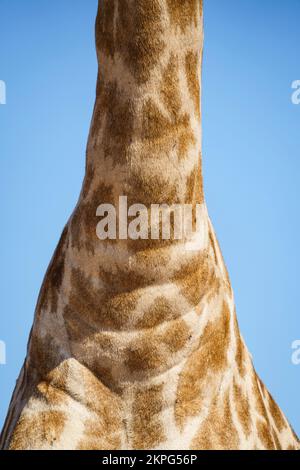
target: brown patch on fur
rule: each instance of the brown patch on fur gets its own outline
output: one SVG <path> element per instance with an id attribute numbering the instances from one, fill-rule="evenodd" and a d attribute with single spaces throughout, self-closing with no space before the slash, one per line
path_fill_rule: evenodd
<path id="1" fill-rule="evenodd" d="M 180 93 L 180 88 L 178 70 L 178 58 L 172 54 L 171 54 L 169 62 L 162 76 L 161 93 L 163 101 L 168 111 L 174 120 L 178 118 L 180 111 L 182 105 Z"/>
<path id="2" fill-rule="evenodd" d="M 179 319 L 173 322 L 166 330 L 162 335 L 162 342 L 167 345 L 171 353 L 176 353 L 183 349 L 191 337 L 191 333 L 192 333 L 190 329 L 184 320 Z"/>
<path id="3" fill-rule="evenodd" d="M 190 125 L 190 120 L 187 115 L 184 115 L 182 119 L 182 123 L 185 124 L 186 130 L 179 135 L 178 144 L 178 155 L 180 160 L 186 158 L 186 155 L 189 149 L 192 145 L 195 145 L 196 141 L 194 134 Z"/>
<path id="4" fill-rule="evenodd" d="M 10 450 L 27 450 L 29 449 L 36 450 L 43 446 L 52 447 L 59 438 L 64 428 L 66 420 L 66 417 L 64 413 L 59 411 L 45 411 L 37 413 L 36 417 L 23 415 L 19 420 L 13 435 L 10 445 Z"/>
<path id="5" fill-rule="evenodd" d="M 109 388 L 113 391 L 117 393 L 119 391 L 118 386 L 119 385 L 115 383 L 115 380 L 113 376 L 112 371 L 110 367 L 104 367 L 95 360 L 92 364 L 91 369 L 95 375 L 103 384 L 104 385 Z"/>
<path id="6" fill-rule="evenodd" d="M 255 373 L 254 373 L 252 381 L 252 392 L 255 398 L 256 402 L 256 407 L 257 411 L 261 417 L 268 421 L 269 421 L 267 411 L 263 397 L 262 392 L 259 386 L 259 381 Z"/>
<path id="7" fill-rule="evenodd" d="M 185 63 L 185 67 L 187 80 L 189 91 L 193 100 L 197 117 L 200 119 L 200 81 L 199 72 L 200 68 L 199 65 L 198 54 L 190 52 L 186 56 Z"/>
<path id="8" fill-rule="evenodd" d="M 59 363 L 65 359 L 63 350 L 57 342 L 55 338 L 48 334 L 41 336 L 34 330 L 33 330 L 29 344 L 29 349 L 30 365 L 32 369 L 36 371 L 39 379 L 44 379 L 50 371 L 56 368 Z"/>
<path id="9" fill-rule="evenodd" d="M 270 421 L 265 402 L 264 400 L 269 398 L 264 396 L 265 391 L 269 397 L 269 395 L 260 379 L 255 375 L 253 377 L 253 383 L 252 392 L 256 400 L 256 407 L 257 411 L 260 415 L 263 420 L 257 421 L 257 428 L 259 437 L 266 449 L 276 449 L 278 446 L 276 433 L 275 433 Z M 276 411 L 275 414 L 276 416 L 278 411 Z M 274 420 L 277 419 L 273 416 Z M 276 404 L 274 405 L 278 408 Z M 282 420 L 281 413 L 280 415 Z"/>
<path id="10" fill-rule="evenodd" d="M 188 26 L 190 26 L 193 22 L 196 27 L 198 21 L 199 13 L 199 8 L 201 14 L 202 8 L 202 0 L 167 0 L 167 4 L 172 24 L 178 27 L 184 32 Z"/>
<path id="11" fill-rule="evenodd" d="M 233 421 L 229 396 L 225 396 L 223 402 L 219 402 L 217 397 L 214 401 L 209 411 L 209 414 L 203 424 L 200 428 L 196 437 L 192 443 L 191 448 L 193 450 L 239 450 L 239 437 Z"/>
<path id="12" fill-rule="evenodd" d="M 230 311 L 228 305 L 224 302 L 222 310 L 218 318 L 214 321 L 208 323 L 199 342 L 199 347 L 197 351 L 192 354 L 187 362 L 183 371 L 180 376 L 178 388 L 175 412 L 176 420 L 179 426 L 183 426 L 189 417 L 196 416 L 200 409 L 205 394 L 208 388 L 215 380 L 216 376 L 225 369 L 227 362 L 227 352 L 230 342 Z"/>
<path id="13" fill-rule="evenodd" d="M 239 437 L 233 421 L 232 414 L 230 406 L 230 400 L 228 395 L 224 400 L 224 403 L 222 407 L 222 412 L 220 413 L 222 417 L 219 422 L 219 430 L 218 432 L 219 438 L 222 448 L 230 450 L 234 450 L 238 449 L 239 445 Z"/>
<path id="14" fill-rule="evenodd" d="M 100 220 L 100 218 L 96 216 L 96 212 L 99 205 L 105 203 L 114 204 L 113 193 L 113 188 L 111 185 L 107 185 L 103 182 L 100 182 L 95 192 L 88 196 L 88 187 L 89 181 L 86 181 L 83 188 L 85 195 L 76 210 L 71 220 L 70 226 L 72 246 L 78 249 L 85 248 L 90 252 L 94 253 L 95 246 L 100 243 L 96 231 L 97 225 Z"/>
<path id="15" fill-rule="evenodd" d="M 243 392 L 242 388 L 235 382 L 234 383 L 234 400 L 239 418 L 240 423 L 241 423 L 247 438 L 250 435 L 251 431 L 252 425 L 249 402 L 247 397 Z"/>
<path id="16" fill-rule="evenodd" d="M 236 315 L 235 313 L 234 324 L 234 332 L 236 340 L 236 354 L 235 358 L 239 373 L 242 379 L 245 375 L 246 374 L 245 357 L 245 349 L 244 345 L 242 341 L 240 332 Z"/>
<path id="17" fill-rule="evenodd" d="M 128 148 L 132 142 L 134 121 L 136 110 L 133 102 L 130 98 L 126 98 L 123 93 L 119 91 L 118 86 L 116 81 L 107 83 L 103 83 L 99 74 L 97 89 L 97 96 L 91 131 L 91 136 L 94 137 L 99 131 L 103 123 L 104 126 L 103 133 L 103 138 L 101 145 L 104 157 L 109 159 L 115 164 L 123 164 L 127 163 L 128 157 Z"/>
<path id="18" fill-rule="evenodd" d="M 167 174 L 155 175 L 144 174 L 140 165 L 136 168 L 132 168 L 128 181 L 129 186 L 128 197 L 128 206 L 129 206 L 138 202 L 145 205 L 149 208 L 151 204 L 166 204 L 170 205 L 181 202 L 177 195 L 178 185 L 177 181 L 170 180 Z"/>
<path id="19" fill-rule="evenodd" d="M 131 373 L 143 372 L 144 373 L 150 372 L 161 368 L 166 362 L 166 358 L 161 348 L 161 343 L 158 335 L 152 334 L 154 333 L 150 331 L 140 335 L 140 337 L 134 341 L 132 343 L 128 350 L 127 354 L 127 358 L 125 360 L 125 366 L 129 369 Z"/>
<path id="20" fill-rule="evenodd" d="M 268 394 L 268 403 L 270 412 L 274 420 L 277 429 L 280 433 L 285 427 L 286 429 L 286 423 L 282 415 L 282 413 L 280 409 L 270 394 Z"/>
<path id="21" fill-rule="evenodd" d="M 191 204 L 194 202 L 195 198 L 195 189 L 197 174 L 198 171 L 200 171 L 198 167 L 194 169 L 188 177 L 187 180 L 186 184 L 186 188 L 185 203 L 187 204 Z"/>
<path id="22" fill-rule="evenodd" d="M 70 337 L 80 340 L 88 333 L 93 331 L 100 323 L 102 328 L 113 329 L 126 329 L 127 326 L 138 297 L 138 293 L 135 289 L 139 287 L 139 283 L 146 284 L 147 281 L 139 278 L 129 277 L 128 272 L 119 270 L 117 274 L 101 271 L 100 276 L 104 283 L 104 289 L 99 289 L 95 288 L 90 280 L 84 273 L 77 269 L 73 269 L 71 275 L 71 283 L 72 289 L 68 304 L 64 313 L 67 331 L 69 332 Z"/>
<path id="23" fill-rule="evenodd" d="M 219 281 L 213 269 L 212 271 L 212 265 L 210 257 L 207 251 L 203 251 L 197 260 L 187 266 L 182 268 L 179 272 L 175 274 L 172 280 L 177 284 L 180 290 L 192 307 L 198 306 L 203 297 L 203 296 L 213 292 L 216 293 L 219 288 Z"/>
<path id="24" fill-rule="evenodd" d="M 78 342 L 84 341 L 85 337 L 89 335 L 93 335 L 95 328 L 93 328 L 92 324 L 79 313 L 75 312 L 68 304 L 64 309 L 63 314 L 67 333 L 69 338 L 73 343 Z M 73 304 L 73 298 L 72 301 Z"/>
<path id="25" fill-rule="evenodd" d="M 96 22 L 96 46 L 97 50 L 102 51 L 107 55 L 113 57 L 115 52 L 115 47 L 113 34 L 114 28 L 115 2 L 110 0 L 104 0 L 101 2 L 99 2 L 99 6 L 98 11 Z"/>
<path id="26" fill-rule="evenodd" d="M 209 419 L 208 421 L 207 418 L 202 425 L 196 436 L 193 440 L 191 444 L 190 450 L 215 450 L 215 444 L 214 433 L 212 429 L 212 424 Z"/>
<path id="27" fill-rule="evenodd" d="M 106 115 L 106 111 L 103 107 L 103 86 L 104 88 L 103 80 L 99 71 L 98 73 L 96 89 L 96 100 L 94 106 L 93 114 L 91 123 L 90 132 L 91 139 L 95 138 L 100 134 L 102 126 L 104 125 Z"/>
<path id="28" fill-rule="evenodd" d="M 185 203 L 188 204 L 202 204 L 204 201 L 203 179 L 202 174 L 202 170 L 201 153 L 199 156 L 199 163 L 189 176 L 187 180 L 186 186 L 186 190 Z"/>
<path id="29" fill-rule="evenodd" d="M 41 312 L 41 310 L 46 309 L 50 309 L 54 313 L 57 311 L 59 292 L 63 279 L 65 264 L 65 255 L 66 249 L 68 242 L 68 227 L 66 226 L 63 231 L 58 245 L 51 261 L 44 279 L 42 287 L 40 292 L 38 301 L 37 306 L 37 312 Z"/>
<path id="30" fill-rule="evenodd" d="M 257 423 L 256 427 L 257 427 L 258 436 L 263 445 L 266 450 L 276 450 L 276 447 L 271 434 L 269 426 L 267 425 L 265 421 L 262 421 L 258 420 Z"/>
<path id="31" fill-rule="evenodd" d="M 132 374 L 140 373 L 145 374 L 152 373 L 153 371 L 166 370 L 173 363 L 173 359 L 172 355 L 178 353 L 185 345 L 191 336 L 191 332 L 183 320 L 178 319 L 168 326 L 162 331 L 148 330 L 141 332 L 139 337 L 133 341 L 128 347 L 126 354 L 125 365 L 129 369 Z M 165 349 L 166 345 L 169 349 L 170 353 L 166 353 Z"/>
<path id="32" fill-rule="evenodd" d="M 210 244 L 212 248 L 214 257 L 215 266 L 218 266 L 218 260 L 216 248 L 212 231 L 210 229 L 209 232 L 209 236 Z"/>
<path id="33" fill-rule="evenodd" d="M 71 276 L 71 288 L 72 288 L 68 304 L 65 309 L 64 316 L 67 330 L 72 338 L 75 340 L 81 338 L 80 325 L 80 320 L 78 323 L 78 336 L 76 333 L 76 329 L 72 321 L 76 321 L 76 315 L 80 319 L 81 315 L 83 320 L 87 323 L 91 321 L 94 323 L 100 318 L 100 307 L 101 291 L 97 291 L 94 287 L 90 279 L 86 277 L 84 273 L 78 269 L 72 269 Z M 74 320 L 73 317 L 73 312 L 74 314 Z"/>
<path id="34" fill-rule="evenodd" d="M 150 100 L 144 105 L 143 114 L 143 121 L 142 138 L 149 141 L 154 142 L 158 140 L 160 144 L 161 151 L 164 151 L 166 146 L 167 146 L 171 143 L 174 148 L 177 147 L 177 150 L 179 159 L 185 158 L 188 150 L 191 145 L 195 145 L 196 140 L 190 123 L 190 118 L 186 113 L 179 116 L 174 116 L 170 119 L 164 116 L 152 100 Z"/>
<path id="35" fill-rule="evenodd" d="M 174 319 L 180 316 L 181 312 L 176 306 L 175 302 L 172 304 L 166 299 L 162 296 L 158 297 L 155 300 L 149 309 L 148 308 L 141 318 L 135 323 L 138 328 L 153 328 L 159 325 L 164 322 Z"/>
<path id="36" fill-rule="evenodd" d="M 199 160 L 198 168 L 195 185 L 196 199 L 196 203 L 200 204 L 204 203 L 205 198 L 204 197 L 203 175 L 202 170 L 202 155 L 200 151 L 198 156 Z"/>
<path id="37" fill-rule="evenodd" d="M 92 418 L 85 422 L 84 436 L 79 443 L 76 448 L 76 450 L 93 450 L 97 451 L 106 450 L 119 450 L 121 447 L 121 439 L 120 434 L 111 434 L 105 426 L 101 421 L 100 415 L 97 419 L 92 419 Z"/>
<path id="38" fill-rule="evenodd" d="M 152 449 L 158 446 L 165 438 L 163 427 L 160 416 L 163 408 L 163 387 L 160 385 L 156 385 L 136 392 L 133 404 L 132 433 L 132 446 L 136 449 Z"/>
<path id="39" fill-rule="evenodd" d="M 214 234 L 214 248 L 215 252 L 217 252 L 217 248 L 221 256 L 221 260 L 222 266 L 225 272 L 225 278 L 223 278 L 223 285 L 229 295 L 232 297 L 232 291 L 231 284 L 228 271 L 221 253 L 220 245 L 216 236 L 216 234 Z"/>
<path id="40" fill-rule="evenodd" d="M 163 34 L 162 12 L 159 1 L 139 0 L 139 2 L 134 2 L 123 0 L 118 3 L 118 19 L 117 24 L 116 47 L 117 51 L 121 54 L 131 72 L 139 84 L 145 83 L 149 78 L 152 70 L 158 64 L 160 57 L 164 50 L 165 46 L 162 38 Z"/>
<path id="41" fill-rule="evenodd" d="M 134 118 L 134 107 L 132 101 L 129 99 L 125 99 L 122 93 L 118 89 L 118 84 L 115 82 L 105 86 L 102 97 L 102 107 L 106 112 L 106 128 L 104 132 L 105 139 L 104 144 L 109 148 L 112 140 L 113 140 L 122 145 L 130 144 L 132 139 Z M 117 158 L 117 162 L 119 162 L 119 155 L 108 155 L 112 158 Z"/>

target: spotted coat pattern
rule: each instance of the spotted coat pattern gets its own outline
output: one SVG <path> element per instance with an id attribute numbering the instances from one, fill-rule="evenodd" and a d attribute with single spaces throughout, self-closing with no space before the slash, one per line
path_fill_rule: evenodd
<path id="1" fill-rule="evenodd" d="M 79 201 L 64 231 L 45 278 L 38 301 L 26 359 L 15 389 L 1 438 L 1 448 L 9 449 L 299 449 L 299 441 L 282 413 L 256 374 L 248 351 L 240 334 L 235 313 L 233 293 L 217 240 L 206 209 L 203 191 L 201 167 L 201 65 L 203 41 L 202 0 L 100 0 L 96 26 L 96 43 L 99 66 L 96 100 L 87 148 L 86 173 Z M 138 202 L 148 207 L 154 203 L 201 205 L 201 250 L 187 252 L 184 240 L 119 240 L 100 242 L 96 235 L 96 209 L 102 202 L 117 205 L 119 195 L 128 195 L 128 205 Z"/>

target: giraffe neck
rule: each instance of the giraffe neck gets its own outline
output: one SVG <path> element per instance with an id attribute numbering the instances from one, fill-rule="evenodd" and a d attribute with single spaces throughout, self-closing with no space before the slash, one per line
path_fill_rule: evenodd
<path id="1" fill-rule="evenodd" d="M 160 367 L 172 367 L 186 351 L 184 347 L 192 333 L 181 316 L 184 311 L 192 315 L 191 325 L 196 321 L 194 308 L 199 304 L 205 282 L 211 282 L 210 274 L 213 270 L 208 253 L 209 226 L 205 209 L 200 213 L 201 253 L 186 250 L 184 240 L 142 239 L 122 239 L 99 241 L 96 234 L 96 227 L 99 220 L 96 215 L 97 207 L 103 203 L 118 207 L 120 196 L 127 196 L 129 208 L 132 204 L 143 204 L 147 209 L 153 204 L 204 206 L 201 167 L 201 135 L 200 80 L 203 37 L 202 14 L 202 2 L 198 0 L 179 1 L 169 0 L 114 1 L 100 0 L 96 28 L 96 42 L 99 67 L 96 100 L 87 149 L 87 171 L 79 205 L 71 222 L 72 270 L 69 277 L 72 285 L 68 311 L 84 312 L 84 318 L 96 328 L 115 336 L 109 338 L 118 354 L 112 351 L 113 359 L 103 360 L 110 375 L 119 380 L 156 374 Z M 166 361 L 164 357 L 169 346 L 159 352 L 160 329 L 166 327 L 168 341 L 175 352 Z M 198 289 L 199 265 L 202 269 L 203 285 Z M 135 334 L 141 337 L 140 347 L 132 347 L 136 342 Z M 140 331 L 149 332 L 149 338 L 139 335 Z M 90 306 L 82 305 L 87 295 Z"/>
<path id="2" fill-rule="evenodd" d="M 202 45 L 202 2 L 198 0 L 179 1 L 169 0 L 114 1 L 100 0 L 96 26 L 96 43 L 99 67 L 96 102 L 88 146 L 86 187 L 105 187 L 109 194 L 105 194 L 106 202 L 116 202 L 121 193 L 129 197 L 129 202 L 146 204 L 157 203 L 189 203 L 202 202 L 200 96 L 200 80 Z"/>

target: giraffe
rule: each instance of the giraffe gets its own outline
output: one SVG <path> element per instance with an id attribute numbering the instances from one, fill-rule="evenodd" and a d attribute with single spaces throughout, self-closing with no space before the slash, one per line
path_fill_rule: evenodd
<path id="1" fill-rule="evenodd" d="M 86 173 L 78 203 L 64 230 L 45 277 L 38 300 L 26 358 L 13 395 L 1 437 L 1 449 L 83 450 L 146 449 L 252 449 L 299 449 L 299 441 L 283 414 L 256 373 L 249 353 L 239 331 L 232 288 L 205 202 L 202 179 L 201 130 L 201 79 L 203 36 L 203 8 L 200 0 L 99 0 L 96 28 L 96 45 L 99 67 L 95 104 L 87 147 Z M 188 204 L 201 206 L 201 247 L 194 251 L 186 250 L 186 240 L 121 239 L 100 241 L 96 234 L 97 208 L 102 202 L 116 205 L 120 195 L 126 195 L 129 203 Z"/>

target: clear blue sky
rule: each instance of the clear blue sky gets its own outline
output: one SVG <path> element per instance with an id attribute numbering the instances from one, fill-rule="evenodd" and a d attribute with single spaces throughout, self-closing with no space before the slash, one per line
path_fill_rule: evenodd
<path id="1" fill-rule="evenodd" d="M 299 40 L 300 0 L 205 0 L 205 45 L 203 79 L 203 144 L 205 188 L 208 207 L 219 238 L 234 288 L 240 325 L 258 371 L 300 435 L 299 368 L 291 363 L 291 343 L 300 337 L 299 302 L 299 195 L 300 164 L 299 151 L 300 107 L 291 103 L 291 83 L 300 77 Z M 23 361 L 39 288 L 62 229 L 78 198 L 84 171 L 86 141 L 94 102 L 96 75 L 96 63 L 93 32 L 97 0 L 0 0 L 0 78 L 7 84 L 7 105 L 0 105 L 0 124 L 1 300 L 0 339 L 7 343 L 7 365 L 0 365 L 0 426 L 4 418 L 13 387 Z"/>

